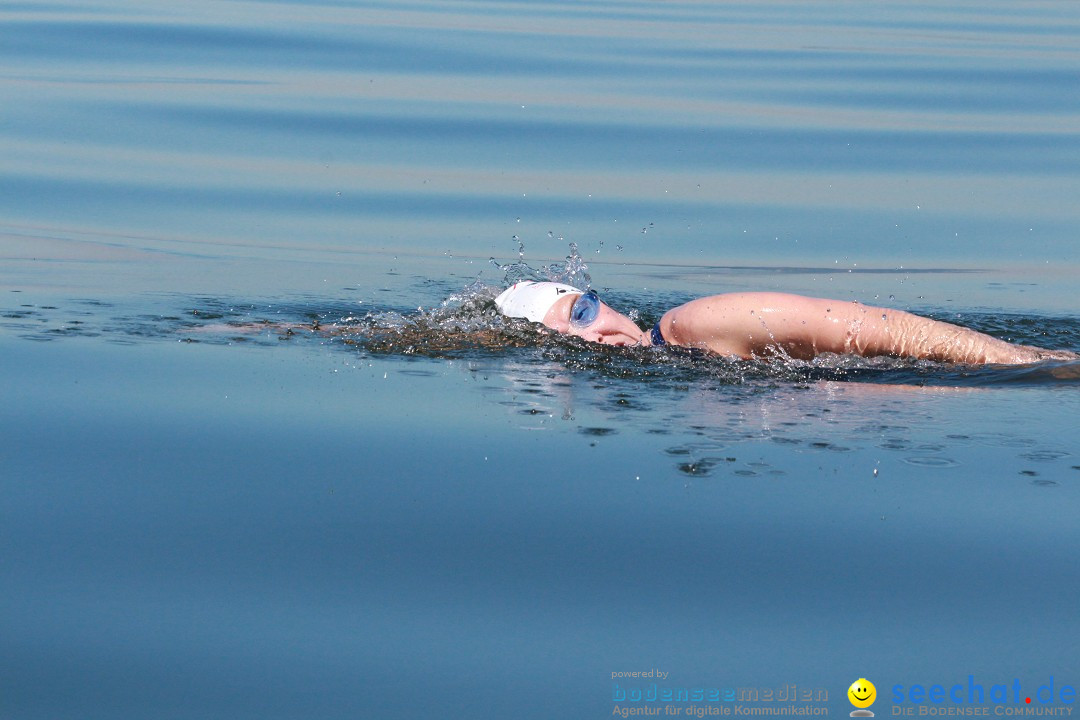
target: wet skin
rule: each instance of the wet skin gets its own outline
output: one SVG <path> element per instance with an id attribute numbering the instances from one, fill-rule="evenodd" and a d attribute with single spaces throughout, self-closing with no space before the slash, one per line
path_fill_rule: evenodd
<path id="1" fill-rule="evenodd" d="M 597 319 L 585 327 L 578 327 L 571 324 L 570 319 L 571 308 L 581 295 L 569 294 L 555 302 L 549 309 L 543 321 L 544 325 L 561 333 L 577 336 L 591 342 L 620 346 L 650 344 L 647 335 L 629 318 L 601 302 Z"/>
<path id="2" fill-rule="evenodd" d="M 857 302 L 820 299 L 782 293 L 750 292 L 716 295 L 697 299 L 666 312 L 660 322 L 661 332 L 669 344 L 697 348 L 722 355 L 746 358 L 782 355 L 807 360 L 823 353 L 854 354 L 866 357 L 885 355 L 974 364 L 988 363 L 1019 364 L 1051 359 L 1072 360 L 1080 358 L 1076 353 L 1016 345 L 962 327 L 896 310 L 863 305 Z M 571 308 L 580 295 L 573 294 L 559 299 L 548 311 L 543 322 L 549 328 L 596 343 L 620 346 L 651 344 L 649 333 L 641 330 L 631 319 L 601 302 L 596 320 L 582 328 L 570 323 Z"/>

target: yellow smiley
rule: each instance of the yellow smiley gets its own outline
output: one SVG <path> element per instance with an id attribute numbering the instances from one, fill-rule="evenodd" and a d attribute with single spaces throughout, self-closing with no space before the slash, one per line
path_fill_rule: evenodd
<path id="1" fill-rule="evenodd" d="M 848 690 L 848 697 L 853 706 L 857 708 L 866 708 L 873 704 L 876 698 L 876 688 L 872 683 L 864 678 L 860 678 L 851 685 Z"/>

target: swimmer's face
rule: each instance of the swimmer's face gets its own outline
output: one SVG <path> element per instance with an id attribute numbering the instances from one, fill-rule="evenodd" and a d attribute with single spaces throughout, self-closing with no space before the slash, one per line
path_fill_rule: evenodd
<path id="1" fill-rule="evenodd" d="M 555 302 L 548 311 L 543 321 L 544 325 L 561 333 L 577 336 L 591 342 L 621 346 L 638 344 L 642 342 L 644 334 L 628 317 L 617 312 L 602 302 L 598 302 L 598 308 L 595 319 L 583 327 L 571 321 L 574 304 L 582 295 L 570 294 Z"/>
<path id="2" fill-rule="evenodd" d="M 858 708 L 866 708 L 873 704 L 876 698 L 876 689 L 874 685 L 864 678 L 860 678 L 849 687 L 848 696 L 851 703 Z"/>

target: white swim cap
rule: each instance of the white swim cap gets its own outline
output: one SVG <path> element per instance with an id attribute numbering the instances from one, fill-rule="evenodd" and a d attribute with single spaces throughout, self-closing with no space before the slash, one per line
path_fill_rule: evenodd
<path id="1" fill-rule="evenodd" d="M 542 322 L 548 311 L 557 300 L 569 293 L 579 295 L 583 294 L 582 290 L 569 285 L 551 282 L 522 281 L 503 291 L 495 300 L 496 306 L 501 313 L 510 317 L 522 317 L 534 322 Z"/>

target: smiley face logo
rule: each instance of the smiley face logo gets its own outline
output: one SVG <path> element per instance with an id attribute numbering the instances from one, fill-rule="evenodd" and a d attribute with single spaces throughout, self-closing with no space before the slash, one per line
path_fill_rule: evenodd
<path id="1" fill-rule="evenodd" d="M 853 706 L 857 708 L 866 708 L 873 704 L 876 699 L 876 688 L 872 683 L 864 678 L 860 678 L 851 685 L 848 690 L 848 697 Z"/>

